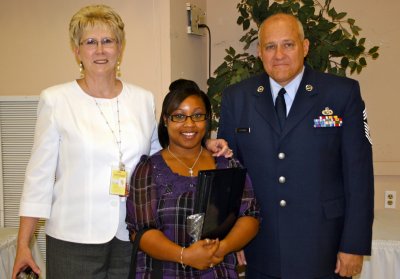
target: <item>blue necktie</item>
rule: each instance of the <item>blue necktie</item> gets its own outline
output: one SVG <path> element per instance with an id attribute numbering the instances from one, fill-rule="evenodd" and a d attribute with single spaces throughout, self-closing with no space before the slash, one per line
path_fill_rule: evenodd
<path id="1" fill-rule="evenodd" d="M 286 117 L 286 105 L 284 97 L 284 95 L 286 92 L 287 91 L 283 88 L 281 88 L 275 101 L 275 108 L 279 122 L 281 130 L 282 132 L 285 123 Z"/>

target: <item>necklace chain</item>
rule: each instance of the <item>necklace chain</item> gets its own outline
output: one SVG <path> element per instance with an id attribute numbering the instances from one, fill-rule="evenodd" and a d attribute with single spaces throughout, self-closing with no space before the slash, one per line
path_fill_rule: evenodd
<path id="1" fill-rule="evenodd" d="M 190 176 L 193 177 L 193 169 L 197 163 L 203 150 L 203 147 L 201 146 L 199 154 L 198 154 L 196 159 L 191 167 L 190 167 L 180 159 L 171 151 L 169 146 L 168 145 L 167 149 L 170 154 L 179 162 L 187 168 L 188 168 Z"/>
<path id="2" fill-rule="evenodd" d="M 94 99 L 95 103 L 107 125 L 113 136 L 117 144 L 119 152 L 119 166 L 120 170 L 124 170 L 125 168 L 124 164 L 122 162 L 122 149 L 121 144 L 122 140 L 121 135 L 120 118 L 119 107 L 119 100 L 117 96 L 117 112 L 118 126 L 119 140 L 116 135 L 116 134 L 112 128 L 104 113 L 100 107 L 95 97 Z"/>

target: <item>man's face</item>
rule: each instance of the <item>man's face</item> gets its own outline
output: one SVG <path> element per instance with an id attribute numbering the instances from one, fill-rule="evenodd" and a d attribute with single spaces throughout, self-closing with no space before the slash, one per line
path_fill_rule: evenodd
<path id="1" fill-rule="evenodd" d="M 309 42 L 308 40 L 302 40 L 299 33 L 299 26 L 294 18 L 284 15 L 277 15 L 270 18 L 264 23 L 260 32 L 258 50 L 258 54 L 263 63 L 264 69 L 270 77 L 282 86 L 284 86 L 294 79 L 296 75 L 300 73 L 303 67 L 304 59 L 308 52 Z"/>

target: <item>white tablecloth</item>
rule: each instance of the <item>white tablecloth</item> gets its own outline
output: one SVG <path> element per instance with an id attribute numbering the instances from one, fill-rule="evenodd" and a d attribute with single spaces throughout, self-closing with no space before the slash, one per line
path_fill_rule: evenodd
<path id="1" fill-rule="evenodd" d="M 362 273 L 358 276 L 354 278 L 359 279 L 400 279 L 400 210 L 385 209 L 383 210 L 376 210 L 373 228 L 372 255 L 369 257 L 365 257 Z"/>
<path id="2" fill-rule="evenodd" d="M 16 254 L 16 250 L 18 229 L 14 228 L 0 228 L 0 279 L 9 279 L 11 278 L 14 261 Z M 40 278 L 45 279 L 45 264 L 42 256 L 39 250 L 37 243 L 34 238 L 32 245 L 32 251 L 33 257 L 36 262 L 40 268 L 43 276 L 40 276 Z"/>

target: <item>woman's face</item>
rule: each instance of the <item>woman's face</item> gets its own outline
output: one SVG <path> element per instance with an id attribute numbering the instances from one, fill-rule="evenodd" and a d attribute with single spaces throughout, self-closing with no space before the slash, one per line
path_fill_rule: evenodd
<path id="1" fill-rule="evenodd" d="M 83 32 L 80 44 L 75 50 L 75 53 L 78 60 L 82 62 L 85 72 L 85 76 L 97 76 L 102 75 L 115 77 L 115 71 L 117 62 L 121 55 L 122 47 L 116 40 L 116 38 L 108 27 L 99 25 L 101 26 L 97 26 L 89 27 Z"/>
<path id="2" fill-rule="evenodd" d="M 168 118 L 164 119 L 167 126 L 169 141 L 170 146 L 176 149 L 182 148 L 183 149 L 190 149 L 195 148 L 201 145 L 201 142 L 206 133 L 207 125 L 207 120 L 199 121 L 194 121 L 188 116 L 185 121 L 181 122 L 175 122 Z M 193 116 L 194 119 L 201 119 L 201 114 L 206 114 L 206 109 L 204 104 L 201 98 L 197 96 L 193 95 L 183 100 L 177 109 L 171 112 L 171 115 Z"/>

